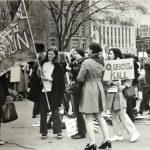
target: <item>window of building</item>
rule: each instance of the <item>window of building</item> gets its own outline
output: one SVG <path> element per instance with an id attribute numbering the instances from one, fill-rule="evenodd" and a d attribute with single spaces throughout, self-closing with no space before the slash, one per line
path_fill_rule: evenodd
<path id="1" fill-rule="evenodd" d="M 51 22 L 50 25 L 50 34 L 51 36 L 55 36 L 56 34 L 56 26 L 54 22 Z"/>
<path id="2" fill-rule="evenodd" d="M 120 28 L 118 28 L 118 41 L 119 47 L 121 47 L 120 34 Z"/>
<path id="3" fill-rule="evenodd" d="M 111 47 L 113 47 L 113 27 L 111 27 Z"/>
<path id="4" fill-rule="evenodd" d="M 76 22 L 73 26 L 72 31 L 72 33 L 76 31 L 75 30 L 77 29 L 78 24 Z M 77 35 L 79 34 L 79 30 L 74 34 Z"/>
<path id="5" fill-rule="evenodd" d="M 85 25 L 84 23 L 81 27 L 81 31 L 82 35 L 85 35 Z"/>
<path id="6" fill-rule="evenodd" d="M 109 27 L 107 27 L 107 43 L 109 46 Z"/>
<path id="7" fill-rule="evenodd" d="M 131 29 L 129 27 L 129 47 L 131 47 Z"/>
<path id="8" fill-rule="evenodd" d="M 128 39 L 127 34 L 127 28 L 125 28 L 125 35 L 126 47 L 127 49 L 127 37 Z"/>
<path id="9" fill-rule="evenodd" d="M 93 23 L 93 31 L 96 31 L 96 27 Z"/>
<path id="10" fill-rule="evenodd" d="M 122 47 L 124 47 L 124 28 L 122 28 Z"/>
<path id="11" fill-rule="evenodd" d="M 51 45 L 54 46 L 56 45 L 56 40 L 55 39 L 51 39 Z"/>
<path id="12" fill-rule="evenodd" d="M 72 48 L 76 48 L 79 47 L 79 39 L 73 39 L 72 42 Z"/>
<path id="13" fill-rule="evenodd" d="M 117 36 L 116 27 L 114 28 L 115 34 L 115 46 L 117 46 Z"/>
<path id="14" fill-rule="evenodd" d="M 39 53 L 44 51 L 45 49 L 45 48 L 44 44 L 36 43 L 35 44 L 36 52 Z"/>
<path id="15" fill-rule="evenodd" d="M 105 37 L 105 27 L 103 27 L 103 43 L 106 44 Z"/>
<path id="16" fill-rule="evenodd" d="M 101 26 L 99 26 L 99 40 L 101 45 L 102 35 L 100 34 L 102 34 L 101 30 Z"/>
<path id="17" fill-rule="evenodd" d="M 86 49 L 86 40 L 84 38 L 82 41 L 82 48 L 85 49 Z"/>

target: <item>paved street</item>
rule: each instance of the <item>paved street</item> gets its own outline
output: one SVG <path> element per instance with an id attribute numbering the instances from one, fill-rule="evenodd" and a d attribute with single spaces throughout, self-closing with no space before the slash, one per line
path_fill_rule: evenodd
<path id="1" fill-rule="evenodd" d="M 15 102 L 17 109 L 19 119 L 11 123 L 3 124 L 2 125 L 2 139 L 8 142 L 4 146 L 0 146 L 0 150 L 26 150 L 24 149 L 31 150 L 83 150 L 88 140 L 87 138 L 78 140 L 74 140 L 68 137 L 66 133 L 66 130 L 63 130 L 63 134 L 64 138 L 61 140 L 56 139 L 56 136 L 52 134 L 52 130 L 49 130 L 48 139 L 44 140 L 40 139 L 39 127 L 31 126 L 35 124 L 39 123 L 39 117 L 35 119 L 32 119 L 32 107 L 33 103 L 27 100 L 23 100 L 25 101 L 19 101 Z M 112 143 L 113 145 L 113 150 L 149 150 L 150 148 L 150 120 L 147 116 L 145 119 L 141 120 L 137 120 L 135 123 L 137 127 L 137 128 L 141 134 L 139 141 L 132 143 L 129 142 L 130 137 L 124 132 L 125 137 L 124 141 Z M 96 142 L 98 146 L 101 144 L 102 135 L 100 131 L 100 134 L 95 134 L 96 138 Z M 110 125 L 109 128 L 110 136 L 112 136 L 112 128 Z"/>

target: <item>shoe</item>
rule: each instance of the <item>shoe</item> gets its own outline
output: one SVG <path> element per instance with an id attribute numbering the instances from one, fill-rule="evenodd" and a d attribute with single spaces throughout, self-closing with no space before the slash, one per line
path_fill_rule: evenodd
<path id="1" fill-rule="evenodd" d="M 47 135 L 42 135 L 41 139 L 47 139 Z"/>
<path id="2" fill-rule="evenodd" d="M 33 115 L 32 118 L 36 118 L 36 115 Z"/>
<path id="3" fill-rule="evenodd" d="M 96 150 L 97 147 L 96 144 L 92 144 L 91 146 L 89 142 L 84 149 L 85 150 Z"/>
<path id="4" fill-rule="evenodd" d="M 113 142 L 116 141 L 122 141 L 124 139 L 123 136 L 121 136 L 115 135 L 114 137 L 109 140 Z"/>
<path id="5" fill-rule="evenodd" d="M 5 141 L 0 140 L 0 145 L 4 145 L 5 143 Z"/>
<path id="6" fill-rule="evenodd" d="M 137 131 L 134 133 L 133 134 L 130 140 L 132 142 L 133 142 L 137 141 L 140 135 L 141 134 Z"/>
<path id="7" fill-rule="evenodd" d="M 81 135 L 78 133 L 75 135 L 71 137 L 74 139 L 78 139 L 85 138 L 85 135 Z"/>
<path id="8" fill-rule="evenodd" d="M 100 144 L 102 145 L 97 148 L 101 149 L 106 149 L 108 146 L 108 148 L 112 148 L 111 143 L 111 141 L 107 140 L 109 141 L 105 141 L 107 142 Z"/>
<path id="9" fill-rule="evenodd" d="M 62 139 L 63 138 L 62 133 L 58 133 L 57 135 L 57 139 Z"/>

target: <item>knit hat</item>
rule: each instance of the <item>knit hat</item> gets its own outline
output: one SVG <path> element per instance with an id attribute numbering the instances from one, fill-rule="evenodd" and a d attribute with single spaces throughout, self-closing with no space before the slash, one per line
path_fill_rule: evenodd
<path id="1" fill-rule="evenodd" d="M 76 52 L 83 57 L 85 56 L 85 51 L 83 49 L 79 48 L 74 50 L 76 51 Z"/>

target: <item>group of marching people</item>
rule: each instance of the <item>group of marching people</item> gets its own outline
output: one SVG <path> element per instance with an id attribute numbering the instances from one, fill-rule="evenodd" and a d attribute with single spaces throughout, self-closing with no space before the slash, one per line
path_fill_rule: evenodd
<path id="1" fill-rule="evenodd" d="M 123 96 L 122 90 L 126 87 L 133 86 L 133 81 L 128 79 L 127 80 L 123 80 L 121 84 L 117 80 L 115 81 L 104 82 L 103 79 L 105 69 L 104 68 L 105 59 L 102 56 L 102 47 L 97 43 L 93 42 L 89 45 L 89 49 L 85 51 L 84 49 L 79 48 L 72 50 L 69 56 L 63 52 L 58 52 L 57 48 L 53 46 L 47 49 L 46 54 L 42 53 L 39 57 L 38 61 L 32 64 L 32 74 L 30 79 L 29 88 L 28 98 L 34 102 L 34 107 L 38 106 L 40 115 L 40 133 L 42 134 L 41 139 L 47 139 L 48 129 L 53 121 L 53 134 L 56 134 L 58 139 L 63 139 L 62 130 L 62 115 L 60 115 L 60 107 L 64 106 L 64 113 L 66 116 L 70 108 L 69 101 L 71 102 L 72 106 L 72 110 L 74 114 L 77 119 L 77 123 L 78 133 L 71 138 L 76 139 L 85 138 L 87 134 L 89 142 L 83 150 L 96 150 L 97 147 L 94 135 L 94 131 L 93 118 L 99 123 L 103 135 L 103 139 L 102 143 L 98 148 L 100 149 L 111 148 L 111 142 L 123 140 L 122 126 L 123 126 L 131 137 L 129 141 L 134 142 L 139 138 L 140 134 L 137 130 L 135 126 L 131 117 L 127 113 L 126 109 L 129 104 L 131 106 L 127 99 Z M 112 120 L 114 132 L 114 137 L 110 138 L 108 133 L 108 129 L 107 124 L 102 114 L 104 111 L 109 109 L 112 116 Z M 108 52 L 108 59 L 110 60 L 121 59 L 125 58 L 119 49 L 115 48 L 111 48 Z M 7 90 L 3 89 L 4 85 L 1 86 L 5 80 L 3 76 L 0 79 L 0 89 L 6 94 L 0 96 L 0 112 L 3 104 L 1 100 L 5 98 L 8 94 Z M 117 86 L 118 88 L 117 92 L 112 95 L 107 90 L 112 86 Z M 108 97 L 114 97 L 111 106 L 108 102 Z M 47 113 L 51 112 L 50 119 L 47 118 Z M 33 117 L 34 118 L 36 114 L 36 112 Z"/>
<path id="2" fill-rule="evenodd" d="M 94 135 L 94 131 L 93 118 L 97 120 L 101 128 L 103 136 L 103 140 L 102 144 L 98 148 L 100 149 L 111 148 L 111 142 L 123 140 L 122 126 L 123 126 L 131 137 L 129 141 L 134 142 L 139 138 L 140 134 L 137 130 L 132 120 L 128 115 L 126 109 L 128 104 L 127 103 L 128 100 L 123 96 L 122 90 L 126 87 L 133 86 L 133 81 L 128 79 L 127 80 L 123 80 L 121 84 L 117 80 L 115 81 L 103 82 L 104 68 L 104 63 L 105 61 L 101 54 L 103 48 L 97 43 L 94 42 L 89 45 L 89 49 L 86 51 L 80 48 L 75 49 L 71 51 L 71 55 L 69 56 L 62 52 L 58 52 L 57 47 L 50 47 L 46 52 L 46 54 L 39 57 L 39 62 L 34 64 L 32 76 L 30 82 L 30 89 L 29 93 L 28 98 L 35 102 L 39 104 L 40 120 L 40 132 L 42 135 L 41 139 L 47 139 L 48 129 L 50 125 L 51 127 L 51 122 L 53 122 L 53 133 L 56 134 L 58 139 L 63 139 L 62 130 L 62 116 L 59 112 L 63 103 L 64 106 L 64 114 L 68 115 L 67 114 L 69 110 L 69 100 L 72 105 L 72 110 L 77 120 L 78 133 L 71 138 L 75 139 L 85 138 L 87 133 L 90 142 L 86 145 L 85 150 L 96 150 L 97 148 Z M 108 134 L 108 129 L 107 124 L 105 120 L 102 115 L 102 112 L 109 109 L 111 111 L 113 127 L 114 131 L 114 137 L 110 138 Z M 108 53 L 108 59 L 111 60 L 119 59 L 123 59 L 124 57 L 120 50 L 116 48 L 111 48 Z M 118 87 L 117 92 L 110 96 L 107 89 L 113 85 Z M 115 101 L 113 99 L 112 105 L 108 104 L 108 97 L 114 97 Z M 47 113 L 51 110 L 51 115 L 47 123 Z"/>

